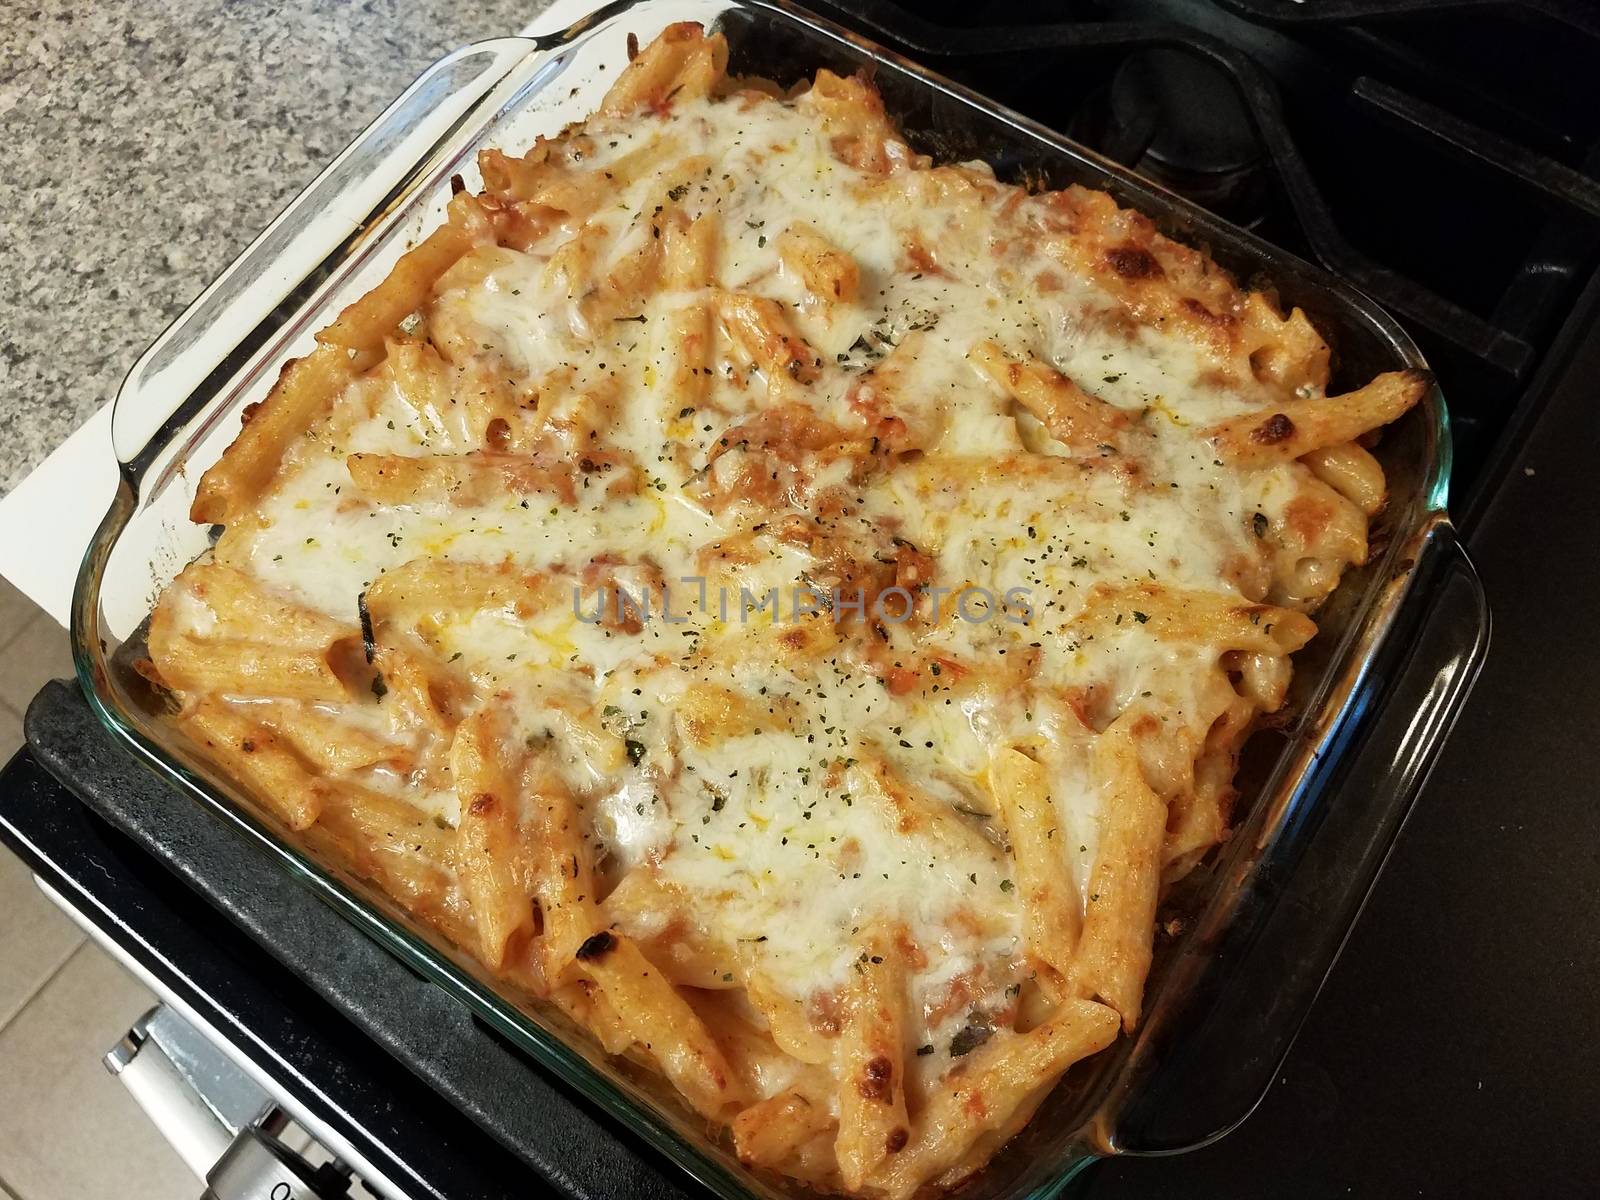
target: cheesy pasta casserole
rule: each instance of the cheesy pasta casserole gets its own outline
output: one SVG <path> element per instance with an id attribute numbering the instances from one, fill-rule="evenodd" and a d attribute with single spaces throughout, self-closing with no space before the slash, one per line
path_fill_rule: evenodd
<path id="1" fill-rule="evenodd" d="M 659 1071 L 748 1164 L 848 1195 L 896 1198 L 956 1186 L 1017 1132 L 1065 1070 L 1137 1025 L 1160 893 L 1227 835 L 1239 746 L 1284 700 L 1292 655 L 1315 634 L 1311 613 L 1366 551 L 1386 481 L 1364 443 L 1424 395 L 1423 372 L 1392 373 L 1329 397 L 1329 349 L 1312 325 L 1092 189 L 1028 194 L 977 163 L 935 165 L 901 139 L 868 81 L 823 73 L 796 91 L 727 75 L 724 39 L 686 23 L 635 54 L 595 115 L 519 155 L 483 150 L 480 193 L 458 186 L 445 223 L 319 335 L 198 484 L 192 519 L 226 529 L 163 593 L 149 623 L 146 673 L 173 697 L 173 718 L 193 743 L 315 854 L 366 880 L 493 974 L 510 996 L 558 1005 L 606 1050 Z"/>

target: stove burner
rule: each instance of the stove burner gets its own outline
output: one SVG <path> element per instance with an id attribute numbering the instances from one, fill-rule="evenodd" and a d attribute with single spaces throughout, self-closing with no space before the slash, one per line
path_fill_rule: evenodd
<path id="1" fill-rule="evenodd" d="M 1106 113 L 1101 151 L 1148 177 L 1243 226 L 1258 224 L 1265 204 L 1266 162 L 1261 143 L 1233 81 L 1218 67 L 1181 50 L 1158 48 L 1132 53 L 1116 72 L 1105 99 Z"/>

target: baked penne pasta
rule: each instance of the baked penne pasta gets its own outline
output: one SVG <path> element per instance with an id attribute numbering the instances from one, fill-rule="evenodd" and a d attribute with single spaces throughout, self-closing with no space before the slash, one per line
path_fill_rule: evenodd
<path id="1" fill-rule="evenodd" d="M 1027 1123 L 1072 1067 L 1142 1022 L 1161 895 L 1230 836 L 1239 751 L 1259 723 L 1293 708 L 1293 657 L 1316 635 L 1315 610 L 1368 551 L 1387 487 L 1375 439 L 1430 388 L 1422 372 L 1390 374 L 1330 395 L 1330 348 L 1306 314 L 1250 289 L 1099 191 L 1025 192 L 978 163 L 935 165 L 903 140 L 869 79 L 820 72 L 808 87 L 729 78 L 723 37 L 680 23 L 629 57 L 598 112 L 534 143 L 481 151 L 482 193 L 459 190 L 439 227 L 317 337 L 197 484 L 192 517 L 226 526 L 155 604 L 142 665 L 195 752 L 312 855 L 480 968 L 510 999 L 667 1081 L 699 1123 L 750 1166 L 824 1193 L 893 1200 L 958 1188 Z"/>

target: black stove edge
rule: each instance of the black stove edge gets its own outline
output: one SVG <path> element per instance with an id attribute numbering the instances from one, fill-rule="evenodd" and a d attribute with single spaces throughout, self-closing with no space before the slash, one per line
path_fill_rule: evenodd
<path id="1" fill-rule="evenodd" d="M 1496 448 L 1465 497 L 1452 490 L 1450 508 L 1470 549 L 1476 530 L 1500 498 L 1511 475 L 1526 460 L 1529 440 L 1549 409 L 1564 393 L 1587 384 L 1593 377 L 1585 363 L 1592 360 L 1593 347 L 1600 328 L 1600 271 L 1595 274 L 1575 301 L 1561 329 L 1496 441 Z M 1553 449 L 1561 444 L 1559 437 L 1545 437 L 1545 444 Z"/>
<path id="2" fill-rule="evenodd" d="M 256 979 L 229 977 L 242 951 L 226 944 L 228 929 L 222 924 L 198 979 L 185 977 L 177 963 L 193 968 L 201 957 L 183 951 L 203 913 L 162 910 L 138 895 L 120 897 L 138 911 L 138 923 L 122 919 L 96 895 L 103 889 L 132 890 L 124 853 L 88 828 L 88 813 L 40 812 L 39 787 L 0 787 L 0 837 L 95 920 L 105 919 L 115 940 L 250 1054 L 259 1055 L 277 1078 L 402 1186 L 451 1200 L 504 1195 L 504 1172 L 476 1181 L 462 1176 L 459 1162 L 433 1175 L 435 1156 L 412 1152 L 450 1135 L 446 1114 L 453 1108 L 461 1136 L 469 1119 L 570 1200 L 681 1200 L 685 1178 L 614 1122 L 582 1101 L 474 1019 L 465 1007 L 413 973 L 285 873 L 274 860 L 142 767 L 101 727 L 76 685 L 55 680 L 38 694 L 25 717 L 29 749 L 4 774 L 8 786 L 30 756 L 116 830 L 137 842 L 133 854 L 154 847 L 155 859 L 288 970 L 279 994 Z M 338 1044 L 336 1031 L 318 1039 L 299 1027 L 296 1007 L 314 999 L 313 992 L 384 1050 L 446 1100 L 421 1120 L 405 1105 L 392 1103 L 405 1072 L 363 1087 L 351 1087 L 363 1060 Z M 29 828 L 60 829 L 76 815 L 78 827 L 56 838 L 56 853 L 71 855 L 72 863 L 56 863 L 33 846 Z M 288 1035 L 269 1039 L 264 1027 Z"/>

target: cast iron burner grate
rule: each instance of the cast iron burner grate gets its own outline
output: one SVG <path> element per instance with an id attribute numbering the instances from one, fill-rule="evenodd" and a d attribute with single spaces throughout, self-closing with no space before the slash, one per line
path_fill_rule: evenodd
<path id="1" fill-rule="evenodd" d="M 907 10 L 885 0 L 826 0 L 832 15 L 1345 277 L 1401 319 L 1440 374 L 1456 426 L 1458 480 L 1467 491 L 1510 421 L 1579 291 L 1600 261 L 1600 10 L 1583 0 L 1335 0 L 1304 6 L 1285 0 L 1085 0 L 981 6 L 934 0 Z"/>

